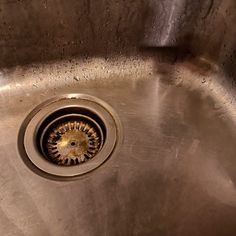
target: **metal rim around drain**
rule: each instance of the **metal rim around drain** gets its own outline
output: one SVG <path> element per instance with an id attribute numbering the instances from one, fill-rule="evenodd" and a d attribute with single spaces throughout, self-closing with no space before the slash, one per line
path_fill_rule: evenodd
<path id="1" fill-rule="evenodd" d="M 33 170 L 40 174 L 48 175 L 61 178 L 69 178 L 79 176 L 93 170 L 98 167 L 107 160 L 119 142 L 120 138 L 121 126 L 118 116 L 108 104 L 101 100 L 95 97 L 83 94 L 70 94 L 53 98 L 39 105 L 27 116 L 20 129 L 18 140 L 18 147 L 22 158 L 27 165 Z"/>

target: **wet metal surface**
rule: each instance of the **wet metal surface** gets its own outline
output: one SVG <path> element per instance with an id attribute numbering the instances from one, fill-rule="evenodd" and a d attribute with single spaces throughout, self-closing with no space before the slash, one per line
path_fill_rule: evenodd
<path id="1" fill-rule="evenodd" d="M 2 0 L 0 4 L 0 195 L 0 235 L 21 236 L 65 236 L 69 235 L 90 236 L 157 236 L 236 236 L 236 112 L 235 89 L 236 33 L 235 29 L 236 5 L 235 0 L 202 0 L 198 1 L 180 0 L 170 1 L 118 0 L 73 0 L 69 1 L 57 0 L 36 0 L 28 1 Z M 39 104 L 53 97 L 72 93 L 88 94 L 101 99 L 111 105 L 121 119 L 123 130 L 123 142 L 105 164 L 73 181 L 59 181 L 48 179 L 36 174 L 25 165 L 17 149 L 18 130 L 28 113 Z"/>
<path id="2" fill-rule="evenodd" d="M 235 217 L 236 218 L 235 131 L 235 100 L 233 94 L 234 89 L 217 67 L 210 70 L 191 62 L 178 62 L 174 64 L 157 63 L 156 58 L 138 56 L 130 58 L 111 58 L 106 60 L 97 58 L 82 60 L 62 61 L 1 70 L 1 119 L 0 126 L 2 134 L 0 138 L 0 190 L 0 231 L 1 235 L 129 235 L 232 235 L 236 233 Z M 124 133 L 124 140 L 118 151 L 101 167 L 75 181 L 64 182 L 48 180 L 37 175 L 26 167 L 18 153 L 16 146 L 18 130 L 27 113 L 40 103 L 54 95 L 69 93 L 84 93 L 99 97 L 110 104 L 117 112 L 122 122 Z M 68 67 L 72 68 L 67 74 Z"/>

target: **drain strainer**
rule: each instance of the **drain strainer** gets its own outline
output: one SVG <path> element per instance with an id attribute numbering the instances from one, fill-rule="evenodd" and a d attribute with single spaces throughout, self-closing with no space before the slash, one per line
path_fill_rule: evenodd
<path id="1" fill-rule="evenodd" d="M 74 165 L 82 163 L 89 160 L 95 156 L 99 151 L 102 144 L 102 134 L 96 130 L 96 126 L 94 126 L 85 121 L 78 119 L 77 120 L 73 119 L 69 121 L 60 124 L 48 132 L 47 136 L 45 138 L 46 140 L 41 143 L 46 143 L 44 148 L 42 144 L 42 148 L 48 157 L 55 163 L 61 165 Z"/>
<path id="2" fill-rule="evenodd" d="M 91 96 L 79 94 L 73 94 L 54 98 L 36 107 L 27 117 L 23 123 L 19 135 L 18 144 L 20 153 L 26 164 L 38 173 L 60 177 L 72 177 L 80 175 L 90 171 L 101 165 L 112 153 L 119 140 L 121 128 L 119 120 L 116 114 L 110 106 L 101 100 Z"/>

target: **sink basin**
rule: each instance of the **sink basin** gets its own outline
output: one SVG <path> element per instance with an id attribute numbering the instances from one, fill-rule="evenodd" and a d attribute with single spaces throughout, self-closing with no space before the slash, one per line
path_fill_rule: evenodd
<path id="1" fill-rule="evenodd" d="M 0 235 L 34 236 L 49 235 L 81 235 L 85 236 L 108 235 L 171 235 L 232 236 L 236 234 L 236 141 L 235 65 L 235 31 L 229 21 L 236 18 L 235 14 L 228 14 L 235 5 L 233 0 L 220 4 L 218 0 L 210 4 L 205 18 L 216 25 L 220 22 L 224 25 L 217 28 L 214 36 L 205 34 L 192 35 L 191 44 L 169 45 L 170 40 L 161 41 L 161 45 L 154 45 L 164 38 L 152 41 L 154 32 L 145 31 L 150 23 L 150 5 L 142 1 L 71 1 L 67 4 L 63 1 L 4 1 L 0 3 L 1 30 L 0 79 L 0 131 Z M 26 116 L 38 105 L 56 96 L 78 93 L 91 95 L 108 103 L 116 112 L 122 124 L 122 143 L 106 162 L 98 168 L 73 180 L 63 181 L 42 177 L 26 166 L 17 148 L 19 130 Z M 222 34 L 222 26 L 225 33 L 222 48 L 214 39 L 215 35 Z M 167 11 L 175 8 L 167 5 Z M 228 10 L 226 16 L 221 12 Z"/>

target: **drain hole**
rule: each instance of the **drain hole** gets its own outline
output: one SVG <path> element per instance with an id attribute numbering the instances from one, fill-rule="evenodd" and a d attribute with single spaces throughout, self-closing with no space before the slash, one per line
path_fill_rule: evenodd
<path id="1" fill-rule="evenodd" d="M 55 179 L 70 179 L 84 174 L 96 169 L 112 156 L 116 147 L 120 145 L 122 128 L 118 117 L 114 110 L 105 102 L 95 97 L 84 94 L 67 94 L 52 98 L 35 107 L 28 115 L 21 126 L 18 138 L 18 149 L 21 156 L 26 165 L 33 171 L 38 174 L 45 177 Z"/>
<path id="2" fill-rule="evenodd" d="M 36 142 L 39 150 L 44 157 L 49 161 L 54 164 L 64 166 L 69 166 L 78 165 L 83 163 L 95 157 L 99 152 L 103 145 L 106 135 L 106 131 L 105 126 L 102 120 L 94 113 L 89 110 L 70 107 L 71 108 L 67 108 L 61 109 L 52 114 L 46 119 L 43 122 L 38 129 Z"/>

